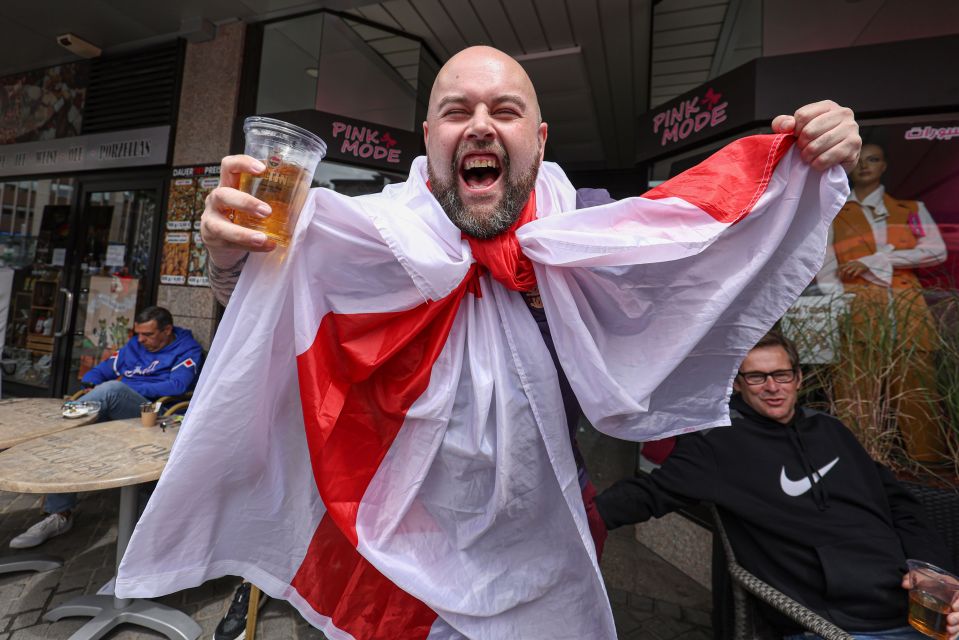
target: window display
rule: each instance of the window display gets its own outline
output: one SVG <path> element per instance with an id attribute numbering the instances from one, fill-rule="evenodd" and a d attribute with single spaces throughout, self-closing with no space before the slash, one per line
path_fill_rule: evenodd
<path id="1" fill-rule="evenodd" d="M 959 443 L 959 299 L 956 284 L 959 271 L 959 129 L 954 121 L 862 127 L 863 147 L 859 162 L 850 174 L 850 196 L 832 225 L 824 266 L 804 295 L 784 320 L 784 329 L 803 344 L 807 362 L 821 362 L 811 380 L 830 410 L 851 427 L 875 459 L 901 468 L 956 463 Z"/>

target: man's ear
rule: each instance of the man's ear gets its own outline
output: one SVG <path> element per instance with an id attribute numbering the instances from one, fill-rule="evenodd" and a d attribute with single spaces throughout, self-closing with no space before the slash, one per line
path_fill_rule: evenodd
<path id="1" fill-rule="evenodd" d="M 741 391 L 740 385 L 738 379 L 738 373 L 737 375 L 734 379 L 733 384 L 733 389 L 734 393 L 740 393 Z"/>
<path id="2" fill-rule="evenodd" d="M 424 148 L 427 146 L 428 142 L 428 124 L 425 120 L 422 125 L 423 129 L 424 147 Z"/>
<path id="3" fill-rule="evenodd" d="M 540 145 L 539 162 L 542 163 L 545 153 L 545 147 L 547 138 L 548 130 L 548 126 L 546 122 L 540 122 L 537 133 L 539 139 Z"/>

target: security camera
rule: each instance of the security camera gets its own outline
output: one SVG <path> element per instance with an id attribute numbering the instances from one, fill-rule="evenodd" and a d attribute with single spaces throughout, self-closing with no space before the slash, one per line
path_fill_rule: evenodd
<path id="1" fill-rule="evenodd" d="M 72 33 L 57 35 L 57 43 L 64 48 L 81 57 L 86 58 L 94 58 L 101 55 L 101 49 L 89 42 Z"/>

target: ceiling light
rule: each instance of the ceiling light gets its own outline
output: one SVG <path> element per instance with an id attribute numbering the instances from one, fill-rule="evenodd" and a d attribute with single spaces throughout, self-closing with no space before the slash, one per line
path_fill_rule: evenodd
<path id="1" fill-rule="evenodd" d="M 312 78 L 317 79 L 318 77 L 318 68 L 315 67 L 305 68 L 305 73 Z"/>

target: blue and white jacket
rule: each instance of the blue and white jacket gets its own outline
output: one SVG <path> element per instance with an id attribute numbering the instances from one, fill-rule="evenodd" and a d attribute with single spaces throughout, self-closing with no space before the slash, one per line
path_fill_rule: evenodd
<path id="1" fill-rule="evenodd" d="M 175 326 L 173 330 L 174 340 L 160 351 L 152 352 L 144 348 L 135 336 L 109 358 L 85 374 L 81 381 L 86 384 L 97 385 L 106 381 L 119 379 L 135 391 L 148 399 L 181 394 L 193 388 L 197 380 L 202 353 L 202 349 L 189 330 Z"/>

